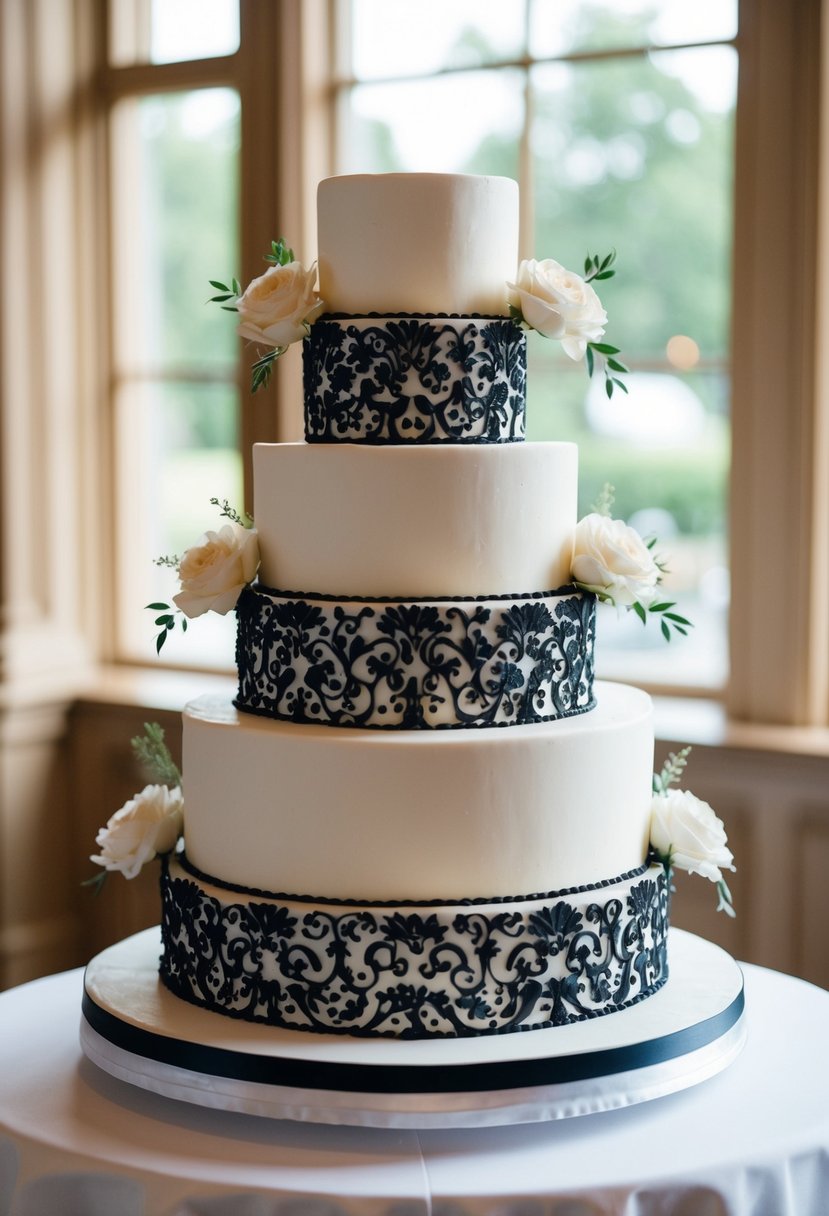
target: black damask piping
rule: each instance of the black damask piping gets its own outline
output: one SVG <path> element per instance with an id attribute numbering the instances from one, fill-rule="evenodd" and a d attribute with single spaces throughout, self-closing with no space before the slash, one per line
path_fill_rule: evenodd
<path id="1" fill-rule="evenodd" d="M 160 970 L 159 979 L 171 994 L 192 1006 L 213 1011 L 237 1021 L 249 1023 L 262 1021 L 247 1016 L 245 1011 L 208 1004 L 194 992 L 184 987 L 171 976 Z M 571 1021 L 586 1021 L 593 1020 L 632 1008 L 654 995 L 666 984 L 669 977 L 669 967 L 666 960 L 663 974 L 645 990 L 633 996 L 623 1004 L 588 1011 Z M 312 1026 L 302 1026 L 302 1033 L 321 1035 L 334 1035 L 342 1037 L 377 1037 L 394 1038 L 392 1034 L 372 1036 L 344 1027 Z M 522 1024 L 505 1026 L 482 1032 L 481 1036 L 492 1037 L 505 1034 L 524 1033 L 552 1029 L 553 1023 L 541 1023 L 532 1025 Z M 470 1035 L 443 1034 L 427 1037 L 442 1038 L 474 1037 Z M 491 1080 L 486 1087 L 490 1088 Z"/>
<path id="2" fill-rule="evenodd" d="M 523 440 L 526 381 L 526 336 L 510 318 L 403 314 L 367 315 L 325 314 L 316 321 L 303 347 L 303 386 L 307 442 L 389 445 L 519 442 Z"/>
<path id="3" fill-rule="evenodd" d="M 173 877 L 163 868 L 161 979 L 171 991 L 187 1001 L 245 1021 L 330 1033 L 409 1039 L 478 1036 L 523 1029 L 559 1026 L 624 1009 L 656 991 L 666 979 L 669 886 L 663 869 L 632 882 L 625 896 L 571 903 L 564 899 L 522 910 L 487 911 L 449 909 L 442 919 L 438 913 L 360 908 L 335 914 L 319 906 L 303 914 L 282 903 L 224 904 L 188 878 Z"/>
<path id="4" fill-rule="evenodd" d="M 546 597 L 533 594 L 514 600 L 425 601 L 308 599 L 248 587 L 237 601 L 237 660 L 239 688 L 235 704 L 242 711 L 287 721 L 372 729 L 418 730 L 525 724 L 572 716 L 593 708 L 593 653 L 595 629 L 595 597 L 580 591 Z"/>
<path id="5" fill-rule="evenodd" d="M 182 869 L 200 882 L 237 894 L 270 900 L 332 906 L 378 908 L 404 907 L 409 908 L 470 907 L 562 899 L 575 895 L 587 894 L 642 877 L 652 864 L 650 857 L 641 865 L 616 877 L 584 885 L 570 887 L 554 891 L 515 896 L 471 897 L 460 899 L 446 899 L 410 900 L 398 898 L 391 900 L 378 900 L 302 895 L 271 891 L 229 882 L 206 873 L 194 865 L 187 856 L 185 851 L 176 855 L 175 859 Z"/>

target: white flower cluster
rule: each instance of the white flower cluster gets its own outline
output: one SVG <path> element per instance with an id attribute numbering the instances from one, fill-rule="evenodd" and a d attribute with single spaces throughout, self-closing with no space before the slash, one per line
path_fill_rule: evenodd
<path id="1" fill-rule="evenodd" d="M 585 356 L 588 343 L 598 341 L 604 333 L 607 315 L 593 287 L 576 273 L 568 270 L 553 259 L 530 259 L 520 262 L 515 283 L 508 283 L 508 300 L 526 324 L 543 336 L 559 340 L 565 353 L 576 362 Z"/>
<path id="2" fill-rule="evenodd" d="M 229 522 L 216 531 L 207 531 L 195 545 L 185 551 L 180 561 L 178 569 L 181 590 L 172 601 L 189 618 L 198 617 L 209 610 L 224 615 L 234 607 L 244 586 L 253 580 L 259 565 L 258 535 L 254 528 L 247 528 L 235 522 Z"/>
<path id="3" fill-rule="evenodd" d="M 722 870 L 734 870 L 733 855 L 727 845 L 727 838 L 724 826 L 710 805 L 686 790 L 669 789 L 654 795 L 652 799 L 650 841 L 654 851 L 666 865 L 701 875 L 715 883 L 723 882 Z"/>
<path id="4" fill-rule="evenodd" d="M 309 325 L 322 309 L 323 304 L 315 290 L 316 267 L 307 270 L 297 260 L 281 265 L 273 265 L 262 275 L 252 280 L 235 304 L 240 321 L 237 331 L 240 336 L 271 348 L 282 349 L 306 336 Z"/>
<path id="5" fill-rule="evenodd" d="M 171 789 L 163 785 L 148 785 L 110 818 L 106 826 L 97 833 L 96 841 L 101 853 L 91 856 L 91 860 L 108 871 L 120 871 L 128 880 L 136 877 L 145 863 L 175 848 L 183 827 L 183 796 L 180 788 Z"/>
<path id="6" fill-rule="evenodd" d="M 632 607 L 635 602 L 645 606 L 651 603 L 660 579 L 660 570 L 650 550 L 636 531 L 622 521 L 594 512 L 584 517 L 577 525 L 575 532 L 571 576 L 579 586 L 618 606 Z"/>

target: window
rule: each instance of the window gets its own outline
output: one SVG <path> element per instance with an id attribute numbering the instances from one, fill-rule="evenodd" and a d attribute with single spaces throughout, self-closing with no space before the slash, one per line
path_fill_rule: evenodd
<path id="1" fill-rule="evenodd" d="M 730 381 L 729 353 L 733 142 L 737 71 L 735 3 L 682 6 L 633 0 L 560 6 L 541 0 L 518 3 L 457 3 L 351 0 L 340 28 L 340 74 L 335 86 L 338 171 L 447 171 L 491 173 L 517 177 L 522 187 L 522 256 L 552 257 L 578 270 L 587 254 L 617 251 L 618 276 L 599 288 L 610 317 L 606 339 L 620 347 L 630 367 L 629 396 L 606 397 L 601 376 L 592 380 L 536 334 L 529 337 L 528 438 L 577 440 L 580 452 L 580 514 L 589 510 L 609 481 L 615 488 L 614 514 L 628 519 L 646 535 L 656 535 L 670 562 L 664 589 L 696 626 L 687 639 L 676 637 L 666 652 L 655 622 L 645 631 L 634 615 L 601 610 L 598 663 L 603 674 L 633 675 L 649 683 L 717 688 L 725 684 L 728 587 L 726 540 Z"/>
<path id="2" fill-rule="evenodd" d="M 242 506 L 243 494 L 237 375 L 238 342 L 228 316 L 207 303 L 210 278 L 235 274 L 239 266 L 240 102 L 234 59 L 224 60 L 217 70 L 214 57 L 231 54 L 239 43 L 238 0 L 110 0 L 108 29 L 110 106 L 108 117 L 111 217 L 112 372 L 115 460 L 113 480 L 117 534 L 131 541 L 116 546 L 117 651 L 123 659 L 150 659 L 156 632 L 145 604 L 168 600 L 172 590 L 169 570 L 155 565 L 157 558 L 178 555 L 208 527 L 220 525 L 219 510 L 209 505 L 212 497 Z M 233 620 L 211 614 L 185 639 L 177 628 L 165 644 L 165 659 L 187 664 L 226 664 L 233 652 Z M 186 72 L 176 75 L 161 66 L 187 62 Z"/>

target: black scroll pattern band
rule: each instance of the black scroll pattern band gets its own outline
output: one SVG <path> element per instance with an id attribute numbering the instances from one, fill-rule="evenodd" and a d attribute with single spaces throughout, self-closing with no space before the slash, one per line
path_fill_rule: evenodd
<path id="1" fill-rule="evenodd" d="M 174 859 L 162 870 L 162 980 L 173 993 L 191 1003 L 246 1021 L 319 1032 L 409 1039 L 476 1036 L 560 1026 L 625 1009 L 655 992 L 667 979 L 668 884 L 662 865 L 654 864 L 618 881 L 576 893 L 483 905 L 401 906 L 334 906 L 286 897 L 217 898 Z"/>
<path id="2" fill-rule="evenodd" d="M 303 371 L 306 435 L 308 442 L 355 442 L 373 444 L 421 444 L 523 440 L 526 380 L 526 334 L 512 321 L 503 317 L 448 317 L 412 315 L 363 317 L 328 313 L 315 321 L 303 346 Z"/>
<path id="3" fill-rule="evenodd" d="M 447 601 L 361 601 L 297 595 L 254 586 L 243 591 L 237 604 L 238 709 L 284 720 L 359 728 L 416 729 L 521 725 L 569 716 L 593 708 L 593 657 L 595 630 L 595 596 L 571 587 L 543 595 Z"/>

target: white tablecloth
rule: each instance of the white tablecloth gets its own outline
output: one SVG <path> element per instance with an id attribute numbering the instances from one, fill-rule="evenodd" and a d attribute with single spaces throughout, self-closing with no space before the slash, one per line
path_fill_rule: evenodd
<path id="1" fill-rule="evenodd" d="M 477 1130 L 416 1132 L 292 1124 L 191 1106 L 135 1089 L 98 1071 L 80 1052 L 78 1042 L 82 974 L 78 971 L 41 980 L 0 995 L 0 1216 L 449 1216 L 825 1216 L 829 1211 L 829 993 L 777 973 L 746 966 L 748 1045 L 730 1069 L 690 1090 L 635 1107 L 559 1122 Z"/>

